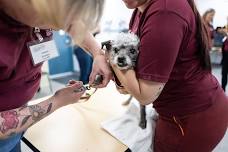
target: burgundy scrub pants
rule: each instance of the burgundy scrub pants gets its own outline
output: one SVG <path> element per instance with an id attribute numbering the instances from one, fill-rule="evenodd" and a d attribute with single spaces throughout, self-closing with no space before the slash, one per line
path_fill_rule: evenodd
<path id="1" fill-rule="evenodd" d="M 157 152 L 210 152 L 213 150 L 223 137 L 227 129 L 228 125 L 228 99 L 221 91 L 218 95 L 214 104 L 206 110 L 201 112 L 196 113 L 191 115 L 182 117 L 183 118 L 171 117 L 170 118 L 166 117 L 160 116 L 156 126 L 154 144 L 154 151 Z"/>

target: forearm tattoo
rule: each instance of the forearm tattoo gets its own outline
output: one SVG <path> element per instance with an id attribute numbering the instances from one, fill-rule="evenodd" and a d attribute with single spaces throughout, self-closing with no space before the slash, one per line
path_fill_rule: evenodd
<path id="1" fill-rule="evenodd" d="M 40 119 L 46 112 L 47 111 L 40 106 L 38 105 L 33 105 L 29 107 L 30 112 L 33 120 L 36 121 Z"/>
<path id="2" fill-rule="evenodd" d="M 2 112 L 1 115 L 1 117 L 3 120 L 2 124 L 0 126 L 0 130 L 4 135 L 7 132 L 11 129 L 16 129 L 19 123 L 19 117 L 18 119 L 19 115 L 18 114 L 15 110 L 11 110 L 11 111 Z"/>
<path id="3" fill-rule="evenodd" d="M 9 132 L 10 131 L 14 132 L 15 131 L 12 129 L 17 129 L 19 125 L 21 127 L 22 127 L 32 118 L 33 121 L 30 123 L 32 124 L 42 118 L 52 110 L 52 103 L 49 103 L 49 104 L 45 106 L 37 105 L 33 105 L 25 107 L 23 107 L 17 110 L 13 110 L 2 112 L 0 112 L 0 132 L 3 134 L 5 134 Z M 29 113 L 27 115 L 23 114 L 25 111 L 29 111 Z"/>

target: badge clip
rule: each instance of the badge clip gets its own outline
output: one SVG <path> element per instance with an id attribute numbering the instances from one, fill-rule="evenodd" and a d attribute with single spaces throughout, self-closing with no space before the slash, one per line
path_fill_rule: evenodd
<path id="1" fill-rule="evenodd" d="M 35 26 L 34 32 L 39 41 L 42 42 L 44 39 L 40 33 L 40 28 L 36 27 Z"/>

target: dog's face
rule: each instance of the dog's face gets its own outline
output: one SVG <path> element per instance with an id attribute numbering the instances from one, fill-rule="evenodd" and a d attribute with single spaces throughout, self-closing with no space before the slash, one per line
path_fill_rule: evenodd
<path id="1" fill-rule="evenodd" d="M 121 33 L 119 34 L 118 34 L 116 39 L 112 41 L 107 41 L 105 45 L 108 52 L 109 58 L 111 63 L 117 66 L 120 70 L 124 70 L 129 69 L 135 67 L 139 51 L 138 46 L 139 48 L 139 40 L 137 36 L 133 34 L 129 33 Z"/>

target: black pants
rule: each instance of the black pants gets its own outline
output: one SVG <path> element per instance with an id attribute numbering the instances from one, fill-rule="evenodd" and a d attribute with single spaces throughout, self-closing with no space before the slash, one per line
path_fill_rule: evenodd
<path id="1" fill-rule="evenodd" d="M 222 87 L 224 91 L 225 91 L 227 83 L 228 71 L 228 52 L 223 52 L 222 67 Z"/>

